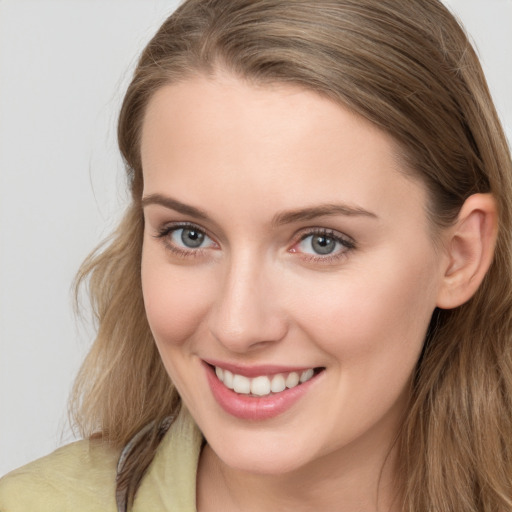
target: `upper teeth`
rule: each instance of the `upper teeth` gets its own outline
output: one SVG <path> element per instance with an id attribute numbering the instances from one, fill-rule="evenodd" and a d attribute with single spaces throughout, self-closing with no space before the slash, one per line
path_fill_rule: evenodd
<path id="1" fill-rule="evenodd" d="M 276 393 L 280 392 L 288 388 L 292 388 L 311 379 L 314 374 L 314 369 L 308 369 L 301 372 L 290 372 L 286 374 L 278 374 L 271 376 L 260 376 L 253 378 L 249 378 L 242 375 L 236 374 L 216 366 L 215 371 L 219 380 L 223 382 L 225 386 L 241 394 L 251 394 L 259 396 L 264 396 L 270 394 L 271 392 Z"/>

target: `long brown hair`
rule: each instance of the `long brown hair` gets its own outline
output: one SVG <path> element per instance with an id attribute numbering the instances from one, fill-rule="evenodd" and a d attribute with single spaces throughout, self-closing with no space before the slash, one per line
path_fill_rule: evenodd
<path id="1" fill-rule="evenodd" d="M 374 123 L 396 139 L 405 171 L 421 178 L 429 191 L 429 215 L 434 229 L 453 223 L 463 202 L 474 192 L 492 192 L 499 209 L 499 232 L 494 261 L 479 290 L 469 302 L 456 309 L 434 313 L 414 379 L 410 406 L 398 439 L 404 512 L 479 512 L 512 511 L 512 281 L 512 204 L 512 166 L 509 149 L 476 55 L 465 34 L 451 13 L 437 0 L 188 0 L 164 23 L 143 52 L 125 97 L 119 120 L 118 139 L 130 181 L 132 201 L 124 220 L 108 242 L 86 260 L 77 278 L 77 286 L 87 281 L 99 332 L 76 381 L 72 403 L 73 416 L 85 437 L 97 433 L 116 446 L 123 446 L 142 426 L 154 421 L 153 438 L 164 418 L 174 413 L 181 403 L 161 362 L 145 317 L 140 278 L 140 259 L 144 226 L 141 207 L 143 180 L 140 152 L 140 136 L 146 104 L 158 88 L 197 74 L 212 74 L 220 67 L 242 78 L 261 84 L 277 82 L 295 83 L 338 102 Z M 126 475 L 132 501 L 139 481 L 152 456 L 157 443 L 148 443 L 149 448 L 139 449 Z"/>

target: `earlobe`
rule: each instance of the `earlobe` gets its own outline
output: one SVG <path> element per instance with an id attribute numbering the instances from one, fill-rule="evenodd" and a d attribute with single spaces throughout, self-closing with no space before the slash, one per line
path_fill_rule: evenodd
<path id="1" fill-rule="evenodd" d="M 494 198 L 491 194 L 474 194 L 467 199 L 461 209 L 457 221 L 453 227 L 447 230 L 447 238 L 444 243 L 448 258 L 438 295 L 437 306 L 443 309 L 451 309 L 457 307 L 466 302 L 473 296 L 481 283 L 492 261 L 496 242 L 498 227 L 497 207 Z"/>

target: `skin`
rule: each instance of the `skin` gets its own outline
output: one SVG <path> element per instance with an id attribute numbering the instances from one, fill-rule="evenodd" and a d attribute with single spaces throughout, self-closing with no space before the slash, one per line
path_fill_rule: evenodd
<path id="1" fill-rule="evenodd" d="M 159 89 L 149 103 L 143 125 L 141 150 L 144 173 L 145 225 L 142 262 L 142 284 L 148 320 L 167 371 L 207 441 L 198 466 L 198 510 L 305 510 L 370 511 L 394 510 L 397 505 L 393 482 L 396 476 L 393 443 L 406 408 L 409 385 L 431 315 L 439 300 L 446 300 L 446 274 L 454 264 L 448 252 L 435 247 L 425 211 L 426 187 L 400 170 L 393 140 L 367 121 L 319 95 L 292 85 L 255 86 L 220 71 L 213 79 L 199 76 Z M 307 394 L 282 415 L 262 421 L 246 421 L 227 414 L 213 398 L 201 362 L 205 358 L 245 365 L 269 364 L 325 368 Z M 349 215 L 340 212 L 273 223 L 276 215 L 309 207 L 337 204 L 360 213 Z M 343 241 L 328 256 L 315 253 L 310 233 L 324 230 Z M 180 222 L 190 223 L 206 234 L 202 247 L 188 249 L 181 240 Z M 155 194 L 201 210 L 206 217 L 154 203 Z"/>

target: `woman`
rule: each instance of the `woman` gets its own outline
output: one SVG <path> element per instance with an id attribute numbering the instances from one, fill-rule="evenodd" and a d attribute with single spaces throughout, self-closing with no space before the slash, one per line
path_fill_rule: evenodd
<path id="1" fill-rule="evenodd" d="M 511 511 L 511 282 L 511 157 L 475 53 L 457 22 L 437 0 L 392 1 L 358 0 L 188 0 L 164 24 L 143 53 L 124 100 L 119 123 L 119 141 L 130 179 L 132 204 L 109 244 L 86 261 L 77 282 L 87 279 L 98 322 L 98 336 L 76 382 L 73 416 L 87 441 L 78 442 L 7 476 L 0 485 L 0 510 L 196 510 L 477 511 Z"/>

